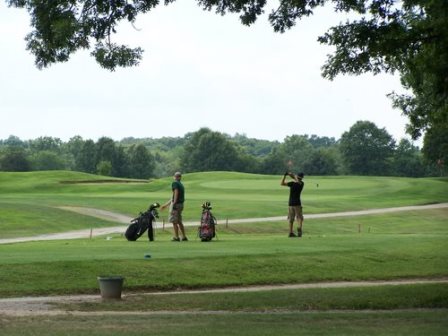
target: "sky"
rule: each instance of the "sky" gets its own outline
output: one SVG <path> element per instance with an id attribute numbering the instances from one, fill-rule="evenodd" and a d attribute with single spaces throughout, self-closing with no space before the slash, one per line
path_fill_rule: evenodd
<path id="1" fill-rule="evenodd" d="M 119 68 L 114 73 L 101 68 L 87 51 L 78 51 L 68 61 L 40 70 L 34 66 L 34 57 L 26 49 L 24 38 L 30 30 L 28 12 L 22 9 L 8 8 L 4 0 L 0 2 L 0 140 L 13 135 L 25 140 L 46 136 L 56 137 L 66 141 L 76 135 L 95 140 L 104 136 L 119 140 L 127 137 L 142 138 L 180 137 L 204 127 L 230 135 L 243 134 L 250 138 L 283 141 L 287 136 L 306 134 L 339 138 L 358 120 L 368 120 L 383 128 L 397 140 L 406 137 L 405 128 L 407 120 L 385 95 L 391 92 L 403 93 L 398 76 L 386 75 L 338 76 L 333 82 L 321 77 L 321 67 L 333 49 L 318 43 L 316 38 L 346 18 L 333 13 L 331 7 L 318 10 L 315 15 L 298 22 L 295 27 L 283 34 L 274 33 L 266 17 L 277 2 L 271 2 L 264 15 L 251 27 L 243 26 L 236 14 L 220 15 L 204 11 L 192 0 L 180 0 L 168 6 L 160 6 L 148 13 L 139 17 L 133 26 L 127 22 L 120 25 L 113 42 L 142 47 L 145 51 L 140 65 L 132 68 Z"/>

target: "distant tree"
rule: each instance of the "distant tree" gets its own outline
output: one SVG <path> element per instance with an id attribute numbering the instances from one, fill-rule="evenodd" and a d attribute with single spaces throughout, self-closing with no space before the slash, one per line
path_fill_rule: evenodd
<path id="1" fill-rule="evenodd" d="M 350 173 L 362 175 L 387 175 L 391 173 L 391 161 L 395 146 L 395 142 L 390 134 L 384 129 L 379 129 L 374 123 L 367 121 L 358 121 L 351 127 L 349 131 L 343 134 L 340 141 L 340 148 L 342 155 Z"/>
<path id="2" fill-rule="evenodd" d="M 158 150 L 154 153 L 154 169 L 153 173 L 154 177 L 163 177 L 172 175 L 173 172 L 178 171 L 180 166 L 182 168 L 181 159 L 184 155 L 183 147 L 176 146 L 173 149 L 164 151 Z"/>
<path id="3" fill-rule="evenodd" d="M 129 158 L 124 146 L 119 145 L 115 147 L 115 149 L 112 164 L 112 170 L 111 175 L 117 177 L 130 177 L 130 172 L 131 168 L 129 162 Z"/>
<path id="4" fill-rule="evenodd" d="M 99 175 L 107 176 L 111 176 L 112 170 L 112 165 L 110 161 L 101 161 L 97 164 L 96 169 L 96 173 Z"/>
<path id="5" fill-rule="evenodd" d="M 284 146 L 278 146 L 280 147 L 273 148 L 271 152 L 266 157 L 262 159 L 261 166 L 261 173 L 268 174 L 282 174 L 287 171 L 291 170 L 292 160 L 290 165 L 289 160 L 284 150 Z"/>
<path id="6" fill-rule="evenodd" d="M 287 166 L 291 171 L 296 172 L 303 171 L 305 163 L 309 160 L 313 149 L 312 145 L 309 142 L 307 136 L 301 135 L 294 135 L 286 137 L 282 145 L 284 154 L 285 152 L 287 162 Z"/>
<path id="7" fill-rule="evenodd" d="M 261 139 L 248 138 L 246 135 L 238 133 L 234 136 L 230 138 L 241 147 L 248 154 L 257 157 L 264 157 L 271 153 L 272 149 L 280 145 L 278 141 L 260 140 Z"/>
<path id="8" fill-rule="evenodd" d="M 23 148 L 27 147 L 27 144 L 18 137 L 13 135 L 10 135 L 8 138 L 3 141 L 3 145 L 5 146 L 18 147 L 23 147 Z"/>
<path id="9" fill-rule="evenodd" d="M 81 136 L 77 135 L 69 139 L 70 140 L 66 143 L 67 151 L 72 154 L 75 159 L 76 161 L 76 159 L 80 153 L 85 142 Z"/>
<path id="10" fill-rule="evenodd" d="M 30 149 L 34 151 L 50 151 L 54 152 L 59 153 L 61 149 L 62 143 L 61 139 L 47 136 L 43 137 L 40 137 L 34 140 L 30 140 Z"/>
<path id="11" fill-rule="evenodd" d="M 312 151 L 310 156 L 303 166 L 303 171 L 308 175 L 336 175 L 338 168 L 337 162 L 334 156 L 332 156 L 330 152 L 321 147 L 320 149 Z"/>
<path id="12" fill-rule="evenodd" d="M 94 141 L 89 139 L 84 142 L 76 159 L 76 169 L 83 172 L 92 173 L 96 173 L 96 147 Z"/>
<path id="13" fill-rule="evenodd" d="M 425 175 L 426 169 L 422 152 L 407 139 L 401 139 L 399 143 L 394 152 L 393 159 L 393 174 L 396 176 L 421 177 Z"/>
<path id="14" fill-rule="evenodd" d="M 235 171 L 241 164 L 239 153 L 235 144 L 229 140 L 226 136 L 218 132 L 214 132 L 207 128 L 203 128 L 189 136 L 189 140 L 185 146 L 185 151 L 182 160 L 182 169 L 189 172 L 206 171 L 215 171 L 219 170 L 226 171 Z"/>
<path id="15" fill-rule="evenodd" d="M 34 153 L 31 157 L 31 164 L 32 170 L 65 170 L 65 163 L 61 155 L 49 150 L 42 150 Z"/>
<path id="16" fill-rule="evenodd" d="M 98 163 L 102 161 L 109 161 L 111 164 L 114 160 L 115 153 L 116 149 L 116 146 L 114 140 L 110 138 L 106 137 L 101 137 L 97 142 L 95 145 L 96 151 L 96 163 Z"/>
<path id="17" fill-rule="evenodd" d="M 129 177 L 141 179 L 147 179 L 153 176 L 155 165 L 154 156 L 148 151 L 144 145 L 140 144 L 138 145 L 132 145 L 128 150 L 129 161 L 130 169 L 130 173 Z"/>
<path id="18" fill-rule="evenodd" d="M 310 137 L 307 137 L 308 142 L 315 148 L 330 147 L 335 146 L 336 144 L 336 140 L 334 139 L 336 138 L 323 136 L 323 137 L 315 135 L 311 135 Z"/>
<path id="19" fill-rule="evenodd" d="M 24 148 L 16 146 L 7 146 L 2 152 L 0 156 L 0 168 L 2 171 L 19 172 L 31 171 L 31 166 L 25 150 Z"/>

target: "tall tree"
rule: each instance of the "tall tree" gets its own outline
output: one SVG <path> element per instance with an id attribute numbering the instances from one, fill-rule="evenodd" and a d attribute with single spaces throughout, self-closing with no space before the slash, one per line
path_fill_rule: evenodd
<path id="1" fill-rule="evenodd" d="M 96 173 L 99 175 L 107 176 L 111 176 L 112 170 L 112 163 L 109 161 L 101 161 L 97 164 L 96 169 Z"/>
<path id="2" fill-rule="evenodd" d="M 19 146 L 7 146 L 3 151 L 0 156 L 0 170 L 5 171 L 20 172 L 29 171 L 31 168 L 30 162 L 27 156 L 25 149 Z"/>
<path id="3" fill-rule="evenodd" d="M 362 175 L 390 175 L 391 161 L 395 146 L 395 142 L 391 135 L 384 129 L 379 129 L 374 123 L 367 121 L 358 121 L 351 127 L 349 131 L 343 134 L 340 141 L 340 150 L 350 173 Z"/>
<path id="4" fill-rule="evenodd" d="M 69 139 L 69 141 L 64 145 L 67 147 L 67 151 L 72 154 L 75 160 L 81 151 L 85 141 L 83 139 L 81 136 L 77 135 Z"/>
<path id="5" fill-rule="evenodd" d="M 96 150 L 94 141 L 89 139 L 85 141 L 76 159 L 76 169 L 83 172 L 92 173 L 96 173 Z"/>
<path id="6" fill-rule="evenodd" d="M 107 161 L 111 163 L 114 161 L 116 146 L 114 140 L 110 138 L 106 137 L 101 137 L 97 142 L 95 145 L 96 149 L 96 163 L 98 163 L 102 161 Z"/>
<path id="7" fill-rule="evenodd" d="M 42 150 L 34 153 L 31 157 L 31 164 L 32 170 L 65 170 L 65 163 L 62 157 L 58 154 L 52 151 L 46 150 Z"/>
<path id="8" fill-rule="evenodd" d="M 30 148 L 35 151 L 49 151 L 57 153 L 59 153 L 61 149 L 62 143 L 61 139 L 48 136 L 44 136 L 38 138 L 34 140 L 30 140 Z"/>
<path id="9" fill-rule="evenodd" d="M 393 175 L 397 176 L 420 177 L 424 176 L 425 172 L 425 165 L 423 161 L 423 156 L 420 150 L 415 146 L 407 139 L 401 139 L 399 143 L 394 152 L 393 159 Z"/>
<path id="10" fill-rule="evenodd" d="M 438 170 L 440 175 L 448 174 L 448 123 L 438 125 L 430 129 L 425 135 L 425 139 L 423 148 L 423 152 L 428 162 Z"/>
<path id="11" fill-rule="evenodd" d="M 129 158 L 125 150 L 124 146 L 118 145 L 120 146 L 116 146 L 113 158 L 111 175 L 117 177 L 130 177 L 130 173 Z"/>
<path id="12" fill-rule="evenodd" d="M 154 157 L 152 155 L 146 148 L 143 144 L 136 145 L 132 145 L 128 150 L 129 162 L 130 168 L 129 166 L 130 173 L 129 177 L 142 179 L 146 179 L 153 176 L 155 165 Z"/>
<path id="13" fill-rule="evenodd" d="M 262 160 L 261 165 L 261 172 L 265 174 L 282 174 L 287 171 L 291 170 L 292 160 L 290 165 L 289 163 L 290 161 L 287 156 L 285 152 L 283 144 L 281 146 L 273 148 L 271 152 Z"/>
<path id="14" fill-rule="evenodd" d="M 312 145 L 308 142 L 308 137 L 304 135 L 293 135 L 286 137 L 282 146 L 287 160 L 287 166 L 290 171 L 298 172 L 304 170 L 304 165 L 309 159 L 311 155 L 313 149 Z"/>
<path id="15" fill-rule="evenodd" d="M 330 151 L 325 148 L 320 148 L 317 150 L 313 150 L 308 160 L 303 164 L 303 170 L 306 174 L 311 175 L 336 175 L 338 167 L 337 162 L 335 158 Z"/>
<path id="16" fill-rule="evenodd" d="M 10 135 L 8 138 L 3 141 L 3 145 L 7 146 L 16 147 L 23 147 L 23 148 L 27 147 L 27 144 L 18 137 L 13 135 Z"/>
<path id="17" fill-rule="evenodd" d="M 185 145 L 185 151 L 182 160 L 182 169 L 189 172 L 204 171 L 218 171 L 216 170 L 231 171 L 237 170 L 241 165 L 240 157 L 236 145 L 232 142 L 224 135 L 218 132 L 214 132 L 207 128 L 203 128 L 198 131 L 188 136 L 190 141 Z"/>

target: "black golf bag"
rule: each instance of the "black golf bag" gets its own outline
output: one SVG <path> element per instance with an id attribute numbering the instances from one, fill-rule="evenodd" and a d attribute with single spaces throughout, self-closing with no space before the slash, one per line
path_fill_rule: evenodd
<path id="1" fill-rule="evenodd" d="M 198 235 L 202 242 L 211 241 L 216 235 L 216 226 L 217 224 L 216 219 L 213 215 L 211 211 L 212 208 L 210 202 L 206 202 L 202 204 L 202 212 L 200 225 L 198 229 Z"/>
<path id="2" fill-rule="evenodd" d="M 140 212 L 140 215 L 132 220 L 130 224 L 125 233 L 125 236 L 128 241 L 135 241 L 143 235 L 148 230 L 148 237 L 149 241 L 154 241 L 154 236 L 153 221 L 158 217 L 158 213 L 157 209 L 161 205 L 158 203 L 154 203 L 150 205 L 148 210 L 144 212 Z"/>

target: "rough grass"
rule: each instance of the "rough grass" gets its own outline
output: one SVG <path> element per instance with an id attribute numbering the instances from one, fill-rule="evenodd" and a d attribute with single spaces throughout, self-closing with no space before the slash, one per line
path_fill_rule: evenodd
<path id="1" fill-rule="evenodd" d="M 216 314 L 183 313 L 147 315 L 125 315 L 75 316 L 71 315 L 40 317 L 28 317 L 24 318 L 4 317 L 0 319 L 0 327 L 5 335 L 12 336 L 22 335 L 26 336 L 37 335 L 103 336 L 126 335 L 134 336 L 147 335 L 169 335 L 173 336 L 206 335 L 221 335 L 225 336 L 240 335 L 248 336 L 309 335 L 387 335 L 400 336 L 429 335 L 434 336 L 445 335 L 448 327 L 446 310 L 436 311 L 427 311 L 353 312 L 281 312 L 247 313 L 243 312 Z"/>
<path id="2" fill-rule="evenodd" d="M 126 296 L 121 300 L 104 300 L 57 304 L 57 308 L 69 311 L 122 311 L 145 312 L 166 311 L 167 307 L 172 311 L 197 311 L 260 312 L 270 312 L 277 311 L 281 312 L 298 311 L 359 310 L 425 309 L 448 308 L 448 284 L 420 284 L 416 285 L 388 285 L 372 287 L 324 288 L 292 289 L 282 289 L 251 292 L 201 293 L 196 294 L 192 293 L 131 295 Z"/>

